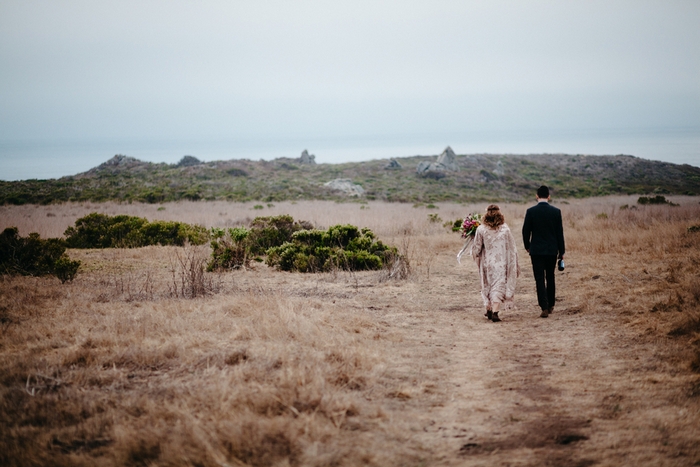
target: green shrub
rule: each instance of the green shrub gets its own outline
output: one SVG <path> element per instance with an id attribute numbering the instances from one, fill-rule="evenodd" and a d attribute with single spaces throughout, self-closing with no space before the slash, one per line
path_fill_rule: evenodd
<path id="1" fill-rule="evenodd" d="M 68 227 L 64 233 L 68 245 L 72 248 L 105 248 L 111 246 L 107 239 L 107 231 L 111 222 L 109 216 L 97 213 L 92 213 L 75 221 L 75 227 Z"/>
<path id="2" fill-rule="evenodd" d="M 287 242 L 291 242 L 293 233 L 312 228 L 311 224 L 305 221 L 295 222 L 291 216 L 287 215 L 257 217 L 252 221 L 249 229 L 242 227 L 225 230 L 221 229 L 212 229 L 211 236 L 212 256 L 208 264 L 208 270 L 233 269 L 248 266 L 251 260 L 259 260 L 259 256 L 265 256 L 270 248 L 280 246 Z"/>
<path id="3" fill-rule="evenodd" d="M 643 196 L 639 197 L 637 203 L 640 204 L 644 205 L 651 204 L 669 204 L 669 201 L 662 195 L 657 195 L 653 197 L 649 197 Z"/>
<path id="4" fill-rule="evenodd" d="M 100 243 L 106 245 L 99 247 L 105 248 L 109 246 L 123 248 L 132 248 L 141 246 L 145 244 L 146 236 L 142 229 L 148 224 L 147 219 L 124 215 L 115 216 L 108 224 L 106 231 L 102 238 Z"/>
<path id="5" fill-rule="evenodd" d="M 80 266 L 81 262 L 79 261 L 73 261 L 69 259 L 65 254 L 55 261 L 54 268 L 54 274 L 63 284 L 67 281 L 72 281 L 75 277 Z"/>
<path id="6" fill-rule="evenodd" d="M 249 265 L 250 257 L 248 244 L 249 230 L 243 227 L 238 228 L 231 228 L 226 231 L 214 228 L 211 232 L 212 239 L 211 243 L 212 251 L 211 258 L 207 266 L 208 271 L 227 269 L 235 269 Z"/>
<path id="7" fill-rule="evenodd" d="M 663 205 L 664 204 L 668 205 L 672 207 L 676 207 L 680 205 L 667 200 L 663 195 L 657 195 L 653 197 L 647 197 L 643 196 L 638 198 L 638 204 L 646 205 L 649 204 Z"/>
<path id="8" fill-rule="evenodd" d="M 20 237 L 16 227 L 5 228 L 0 237 L 0 274 L 40 276 L 45 275 L 56 275 L 63 283 L 73 280 L 80 266 L 80 261 L 71 261 L 65 253 L 67 243 L 61 239 L 41 239 L 38 233 L 32 233 L 27 237 Z"/>
<path id="9" fill-rule="evenodd" d="M 304 229 L 309 229 L 313 228 L 312 224 L 305 221 L 295 222 L 291 215 L 281 215 L 277 216 L 268 216 L 256 217 L 251 223 L 249 245 L 251 255 L 265 255 L 269 248 L 281 245 L 286 242 L 290 241 L 294 232 Z"/>
<path id="10" fill-rule="evenodd" d="M 396 253 L 395 249 L 387 247 L 380 241 L 375 241 L 375 236 L 370 229 L 359 229 L 355 226 L 349 225 L 336 225 L 325 230 L 302 230 L 293 234 L 290 242 L 268 249 L 267 264 L 284 271 L 315 272 L 329 271 L 334 269 L 353 270 L 376 270 L 382 268 L 388 255 Z"/>
<path id="11" fill-rule="evenodd" d="M 462 225 L 463 225 L 464 219 L 460 218 L 458 218 L 453 222 L 447 221 L 443 226 L 450 229 L 453 232 L 459 232 Z"/>
<path id="12" fill-rule="evenodd" d="M 151 245 L 174 245 L 181 246 L 188 242 L 195 245 L 205 244 L 209 237 L 207 230 L 201 226 L 171 221 L 159 221 L 149 222 L 143 218 L 124 215 L 110 216 L 98 213 L 92 213 L 77 220 L 74 227 L 69 227 L 64 233 L 68 247 L 75 248 L 133 248 Z"/>
<path id="13" fill-rule="evenodd" d="M 428 218 L 429 222 L 434 223 L 438 223 L 442 222 L 442 220 L 437 213 L 430 213 L 432 214 L 428 214 Z"/>
<path id="14" fill-rule="evenodd" d="M 388 257 L 396 255 L 396 249 L 388 247 L 376 239 L 372 231 L 351 225 L 337 225 L 324 230 L 313 229 L 310 223 L 302 221 L 296 223 L 290 215 L 259 217 L 253 220 L 249 228 L 212 229 L 212 256 L 208 266 L 209 270 L 238 268 L 248 266 L 251 260 L 257 260 L 261 256 L 267 256 L 266 263 L 270 266 L 284 271 L 315 272 L 327 271 L 335 269 L 354 270 L 373 270 L 382 268 Z"/>

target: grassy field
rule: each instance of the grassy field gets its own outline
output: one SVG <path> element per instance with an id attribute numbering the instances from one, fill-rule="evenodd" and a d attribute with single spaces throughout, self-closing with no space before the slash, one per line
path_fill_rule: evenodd
<path id="1" fill-rule="evenodd" d="M 300 274 L 279 272 L 258 263 L 246 270 L 191 275 L 209 257 L 209 247 L 147 247 L 136 249 L 68 250 L 69 257 L 83 261 L 76 280 L 63 285 L 54 277 L 0 277 L 0 465 L 62 465 L 323 466 L 528 465 L 699 465 L 700 453 L 700 232 L 688 230 L 700 222 L 700 197 L 669 196 L 676 205 L 636 206 L 636 195 L 560 200 L 567 244 L 567 270 L 557 274 L 558 303 L 550 319 L 539 318 L 528 256 L 519 250 L 521 270 L 514 311 L 503 313 L 503 323 L 491 323 L 483 317 L 476 269 L 471 260 L 455 261 L 462 240 L 442 225 L 487 205 L 438 203 L 431 207 L 373 201 L 363 204 L 310 201 L 265 203 L 185 202 L 159 204 L 75 203 L 0 207 L 0 229 L 17 225 L 22 236 L 32 232 L 54 238 L 87 213 L 126 214 L 219 227 L 245 225 L 257 215 L 288 214 L 322 227 L 344 222 L 371 228 L 383 242 L 396 246 L 409 260 L 411 273 L 406 280 L 390 280 L 385 271 Z M 528 204 L 501 204 L 508 223 L 517 236 Z M 201 282 L 194 299 L 185 291 L 192 280 Z"/>

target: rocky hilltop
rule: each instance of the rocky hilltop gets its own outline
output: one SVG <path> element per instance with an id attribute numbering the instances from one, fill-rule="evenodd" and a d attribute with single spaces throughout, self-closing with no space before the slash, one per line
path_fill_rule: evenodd
<path id="1" fill-rule="evenodd" d="M 304 199 L 371 199 L 407 202 L 465 201 L 520 201 L 530 199 L 538 186 L 544 183 L 552 188 L 554 196 L 560 198 L 599 196 L 613 194 L 673 194 L 700 195 L 700 168 L 642 159 L 627 155 L 603 156 L 552 154 L 528 155 L 505 155 L 483 154 L 458 155 L 448 146 L 440 156 L 418 156 L 339 164 L 320 164 L 305 150 L 299 158 L 281 158 L 270 161 L 232 160 L 203 162 L 192 156 L 186 156 L 177 164 L 143 162 L 121 154 L 84 173 L 58 179 L 0 182 L 0 204 L 11 204 L 114 200 L 155 203 L 186 199 L 190 200 L 273 201 Z"/>

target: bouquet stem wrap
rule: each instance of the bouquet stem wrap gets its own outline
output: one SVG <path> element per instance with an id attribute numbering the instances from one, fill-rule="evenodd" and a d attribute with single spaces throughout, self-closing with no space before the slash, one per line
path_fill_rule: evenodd
<path id="1" fill-rule="evenodd" d="M 469 254 L 471 257 L 471 247 L 473 243 L 474 237 L 470 236 L 466 238 L 466 240 L 463 247 L 459 252 L 457 255 L 457 260 L 460 265 L 461 263 L 461 258 L 464 253 L 468 250 L 469 250 Z"/>
<path id="2" fill-rule="evenodd" d="M 457 260 L 460 265 L 461 263 L 461 257 L 468 249 L 471 256 L 471 246 L 472 246 L 477 227 L 481 224 L 481 214 L 475 213 L 470 213 L 464 220 L 460 228 L 461 236 L 466 239 L 464 246 L 457 255 Z"/>

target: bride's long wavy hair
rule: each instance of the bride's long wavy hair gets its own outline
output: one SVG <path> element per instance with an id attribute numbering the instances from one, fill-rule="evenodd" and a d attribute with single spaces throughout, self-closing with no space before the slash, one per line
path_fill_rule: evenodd
<path id="1" fill-rule="evenodd" d="M 483 218 L 483 223 L 488 227 L 492 229 L 496 229 L 505 223 L 505 219 L 503 215 L 500 210 L 499 206 L 493 204 L 488 206 L 486 214 Z"/>

